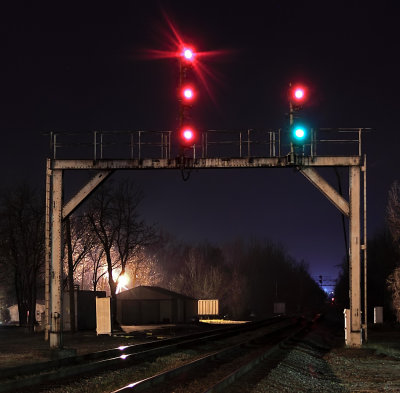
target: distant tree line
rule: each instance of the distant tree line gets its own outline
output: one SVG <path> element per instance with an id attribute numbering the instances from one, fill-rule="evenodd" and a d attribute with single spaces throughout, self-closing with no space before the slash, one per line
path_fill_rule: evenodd
<path id="1" fill-rule="evenodd" d="M 114 299 L 125 275 L 130 277 L 129 287 L 141 285 L 156 285 L 200 299 L 220 299 L 221 312 L 233 318 L 261 317 L 272 314 L 273 302 L 284 302 L 288 312 L 309 312 L 319 309 L 325 302 L 325 294 L 310 276 L 305 262 L 297 262 L 286 253 L 283 247 L 266 240 L 235 241 L 222 245 L 215 245 L 209 242 L 194 245 L 183 243 L 144 221 L 139 213 L 139 206 L 144 196 L 140 189 L 130 181 L 108 181 L 97 190 L 82 207 L 64 221 L 64 291 L 79 285 L 81 289 L 104 290 Z M 0 194 L 0 283 L 7 290 L 7 298 L 18 303 L 20 324 L 34 328 L 36 300 L 44 298 L 44 199 L 39 192 L 25 184 Z M 71 327 L 75 326 L 74 320 L 75 312 L 71 309 Z M 74 291 L 69 290 L 71 298 Z"/>
<path id="2" fill-rule="evenodd" d="M 36 306 L 39 286 L 43 286 L 44 272 L 44 202 L 39 193 L 24 183 L 14 189 L 3 192 L 0 196 L 0 282 L 6 289 L 8 294 L 7 298 L 12 299 L 18 303 L 20 325 L 28 325 L 32 331 L 35 322 Z"/>
<path id="3" fill-rule="evenodd" d="M 303 262 L 298 263 L 286 253 L 283 247 L 267 240 L 254 239 L 249 241 L 237 240 L 218 247 L 207 242 L 197 245 L 167 244 L 168 250 L 161 250 L 160 263 L 168 269 L 163 276 L 164 284 L 168 288 L 198 299 L 219 299 L 222 307 L 222 312 L 233 318 L 265 317 L 272 314 L 274 303 L 279 302 L 285 303 L 287 312 L 310 313 L 322 309 L 326 301 L 326 295 L 308 273 L 307 265 Z M 172 266 L 170 261 L 175 261 Z"/>

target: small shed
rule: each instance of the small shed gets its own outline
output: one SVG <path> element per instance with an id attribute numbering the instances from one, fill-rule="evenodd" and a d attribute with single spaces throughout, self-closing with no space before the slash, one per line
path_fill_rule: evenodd
<path id="1" fill-rule="evenodd" d="M 117 294 L 117 318 L 119 323 L 123 325 L 134 325 L 160 323 L 180 323 L 191 322 L 197 318 L 197 300 L 193 298 L 159 287 L 147 286 L 140 286 Z"/>
<path id="2" fill-rule="evenodd" d="M 96 297 L 106 297 L 106 291 L 99 291 L 81 290 L 78 289 L 74 290 L 75 308 L 75 330 L 92 330 L 96 329 Z M 70 303 L 69 292 L 65 290 L 63 300 L 63 331 L 71 331 L 70 320 Z"/>

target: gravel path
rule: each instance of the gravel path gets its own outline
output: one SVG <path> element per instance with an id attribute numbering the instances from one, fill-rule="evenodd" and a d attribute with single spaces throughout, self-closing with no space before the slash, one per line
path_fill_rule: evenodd
<path id="1" fill-rule="evenodd" d="M 384 344 L 373 340 L 361 349 L 344 348 L 342 333 L 323 324 L 318 326 L 307 335 L 305 339 L 290 346 L 276 352 L 273 359 L 263 363 L 261 367 L 247 375 L 236 388 L 225 390 L 231 393 L 245 392 L 250 393 L 313 392 L 400 392 L 400 352 L 394 347 L 400 347 L 400 342 L 395 340 L 400 332 L 398 328 L 394 330 L 381 335 L 380 339 L 385 338 Z M 392 346 L 387 344 L 391 339 L 395 339 Z"/>

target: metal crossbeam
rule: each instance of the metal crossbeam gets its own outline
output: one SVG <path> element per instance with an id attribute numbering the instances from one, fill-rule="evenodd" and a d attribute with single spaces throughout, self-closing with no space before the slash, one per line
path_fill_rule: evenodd
<path id="1" fill-rule="evenodd" d="M 130 160 L 120 159 L 106 159 L 94 161 L 89 159 L 81 160 L 73 160 L 63 159 L 53 160 L 52 169 L 75 170 L 104 170 L 127 169 L 180 169 L 183 165 L 186 169 L 239 168 L 246 168 L 301 167 L 305 166 L 310 167 L 329 167 L 336 166 L 340 167 L 361 166 L 361 157 L 357 156 L 320 156 L 314 157 L 304 156 L 296 157 L 295 162 L 291 162 L 289 155 L 281 157 L 263 157 L 241 158 L 187 158 L 182 162 L 180 158 L 174 159 L 134 159 Z"/>

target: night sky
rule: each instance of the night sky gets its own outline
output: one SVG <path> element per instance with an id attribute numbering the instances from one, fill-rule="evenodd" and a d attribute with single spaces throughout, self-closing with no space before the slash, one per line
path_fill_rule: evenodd
<path id="1" fill-rule="evenodd" d="M 286 127 L 288 82 L 302 82 L 309 87 L 310 97 L 304 114 L 313 127 L 369 127 L 374 130 L 365 135 L 364 152 L 368 160 L 368 233 L 372 234 L 383 226 L 387 193 L 391 183 L 400 177 L 398 160 L 399 76 L 400 65 L 397 9 L 382 2 L 369 6 L 369 2 L 295 2 L 279 1 L 257 2 L 230 2 L 132 1 L 124 3 L 82 2 L 78 6 L 71 2 L 45 4 L 37 1 L 30 6 L 2 6 L 1 19 L 0 107 L 2 188 L 26 181 L 42 189 L 45 183 L 45 159 L 48 154 L 48 138 L 41 134 L 51 131 L 136 130 L 168 130 L 176 128 L 178 107 L 176 96 L 178 68 L 176 59 L 153 59 L 148 50 L 175 51 L 171 25 L 175 28 L 181 38 L 201 51 L 215 51 L 215 55 L 205 58 L 207 90 L 203 86 L 192 114 L 199 128 L 235 130 L 252 128 L 263 129 Z M 335 278 L 345 253 L 341 215 L 303 176 L 292 169 L 250 169 L 246 170 L 203 170 L 192 173 L 189 181 L 183 182 L 178 171 L 126 172 L 146 192 L 141 211 L 147 222 L 156 223 L 182 240 L 217 243 L 242 238 L 267 238 L 281 243 L 295 259 L 309 262 L 311 274 Z M 336 188 L 337 180 L 332 168 L 322 172 Z M 347 194 L 347 170 L 341 170 L 342 186 Z"/>

